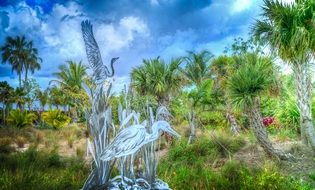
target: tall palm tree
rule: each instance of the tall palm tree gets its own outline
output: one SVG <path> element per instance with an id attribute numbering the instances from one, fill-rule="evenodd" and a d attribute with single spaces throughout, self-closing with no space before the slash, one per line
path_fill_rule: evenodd
<path id="1" fill-rule="evenodd" d="M 143 60 L 143 64 L 133 69 L 131 73 L 132 86 L 139 94 L 144 95 L 148 94 L 156 97 L 158 104 L 168 107 L 170 95 L 175 92 L 176 92 L 180 89 L 181 79 L 179 72 L 179 66 L 182 60 L 178 59 L 172 59 L 168 65 L 162 60 L 159 57 L 154 59 L 148 60 Z"/>
<path id="2" fill-rule="evenodd" d="M 233 67 L 234 60 L 232 57 L 224 56 L 219 56 L 212 61 L 211 66 L 211 72 L 213 76 L 215 83 L 215 91 L 222 95 L 225 106 L 226 117 L 231 126 L 231 130 L 234 134 L 238 134 L 240 131 L 240 126 L 239 126 L 235 117 L 233 113 L 232 104 L 231 106 L 231 101 L 227 95 L 227 84 L 226 86 L 227 79 L 232 72 L 231 71 Z"/>
<path id="3" fill-rule="evenodd" d="M 23 71 L 25 70 L 25 82 L 27 79 L 27 75 L 29 68 L 33 73 L 35 70 L 40 68 L 39 62 L 40 60 L 37 55 L 37 49 L 33 47 L 33 45 L 32 41 L 27 41 L 25 37 L 23 35 L 22 37 L 18 36 L 14 38 L 9 36 L 10 37 L 7 37 L 4 45 L 0 48 L 2 52 L 2 63 L 4 63 L 8 62 L 12 67 L 12 71 L 16 72 L 19 78 L 19 86 L 20 88 L 22 84 L 22 80 L 21 76 Z"/>
<path id="4" fill-rule="evenodd" d="M 257 21 L 253 28 L 253 35 L 259 40 L 268 44 L 277 55 L 285 62 L 291 65 L 291 67 L 295 76 L 295 82 L 297 98 L 297 103 L 300 113 L 300 121 L 302 141 L 307 144 L 309 143 L 315 152 L 315 130 L 313 125 L 311 107 L 312 107 L 311 100 L 312 95 L 310 62 L 314 55 L 315 49 L 314 15 L 315 2 L 311 0 L 302 1 L 298 0 L 291 4 L 283 3 L 277 0 L 264 0 L 262 20 Z"/>
<path id="5" fill-rule="evenodd" d="M 186 64 L 184 69 L 180 68 L 181 74 L 182 72 L 184 76 L 190 85 L 192 85 L 196 88 L 190 93 L 189 99 L 192 106 L 189 113 L 188 114 L 188 118 L 191 130 L 191 133 L 189 139 L 189 143 L 193 142 L 196 136 L 195 131 L 195 122 L 197 114 L 196 113 L 196 105 L 199 100 L 200 100 L 198 94 L 202 94 L 206 89 L 202 88 L 202 84 L 206 82 L 205 81 L 211 77 L 210 72 L 210 60 L 213 56 L 209 51 L 205 50 L 202 51 L 198 53 L 197 53 L 190 51 L 188 51 L 188 55 L 184 57 L 183 58 L 183 62 Z"/>
<path id="6" fill-rule="evenodd" d="M 213 56 L 209 51 L 205 50 L 202 51 L 198 53 L 195 53 L 190 51 L 188 52 L 188 56 L 183 57 L 183 60 L 185 64 L 186 62 L 185 69 L 180 69 L 181 71 L 191 84 L 198 86 L 200 86 L 203 81 L 209 78 L 210 78 L 210 60 Z"/>
<path id="7" fill-rule="evenodd" d="M 36 71 L 34 70 L 39 70 L 41 68 L 40 63 L 42 60 L 42 59 L 38 57 L 38 49 L 33 47 L 33 43 L 31 40 L 27 45 L 28 53 L 27 60 L 26 60 L 24 65 L 25 71 L 25 79 L 23 80 L 27 81 L 28 79 L 28 72 L 29 70 L 32 74 Z"/>
<path id="8" fill-rule="evenodd" d="M 268 137 L 267 131 L 263 124 L 261 111 L 260 108 L 260 99 L 261 95 L 269 89 L 275 81 L 274 73 L 274 69 L 270 58 L 262 57 L 256 54 L 246 54 L 243 59 L 244 63 L 238 68 L 236 72 L 232 74 L 228 81 L 229 95 L 231 99 L 233 104 L 239 107 L 244 110 L 248 117 L 250 124 L 250 126 L 254 133 L 257 140 L 260 145 L 268 155 L 282 159 L 287 159 L 290 157 L 284 153 L 284 152 L 273 147 L 271 142 Z"/>
<path id="9" fill-rule="evenodd" d="M 12 71 L 15 71 L 17 74 L 19 78 L 19 85 L 21 88 L 21 75 L 23 70 L 24 62 L 25 58 L 26 60 L 26 48 L 27 44 L 26 40 L 24 36 L 20 37 L 18 36 L 15 38 L 9 36 L 8 38 L 7 36 L 4 46 L 1 47 L 2 55 L 2 63 L 4 63 L 8 62 L 12 67 Z"/>

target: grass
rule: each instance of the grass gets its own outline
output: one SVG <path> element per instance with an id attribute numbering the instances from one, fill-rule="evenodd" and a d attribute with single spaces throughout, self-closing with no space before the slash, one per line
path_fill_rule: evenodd
<path id="1" fill-rule="evenodd" d="M 10 154 L 0 154 L 0 186 L 2 190 L 30 190 L 28 189 L 37 190 L 45 189 L 46 190 L 78 189 L 82 188 L 84 181 L 89 173 L 88 168 L 81 159 L 72 157 L 70 158 L 62 158 L 55 152 L 49 152 L 37 151 L 32 148 L 22 153 Z"/>
<path id="2" fill-rule="evenodd" d="M 193 145 L 187 145 L 186 138 L 172 146 L 169 150 L 168 156 L 161 161 L 158 169 L 159 177 L 166 181 L 174 190 L 179 189 L 183 190 L 188 189 L 202 189 L 225 190 L 245 189 L 266 190 L 264 189 L 273 190 L 309 190 L 313 188 L 308 184 L 295 179 L 292 177 L 288 177 L 283 175 L 278 168 L 277 165 L 268 163 L 262 166 L 248 166 L 238 161 L 234 160 L 227 153 L 218 143 L 223 144 L 232 154 L 245 145 L 241 137 L 235 137 L 231 136 L 227 139 L 228 135 L 217 134 L 217 142 L 210 138 L 204 137 L 199 138 Z M 218 167 L 213 164 L 217 160 L 221 160 L 223 163 Z"/>

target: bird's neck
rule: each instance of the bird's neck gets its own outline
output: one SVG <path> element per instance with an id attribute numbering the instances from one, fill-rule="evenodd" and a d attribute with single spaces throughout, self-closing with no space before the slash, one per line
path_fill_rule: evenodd
<path id="1" fill-rule="evenodd" d="M 146 143 L 148 143 L 154 141 L 158 139 L 160 134 L 159 131 L 160 130 L 154 129 L 153 129 L 152 133 L 147 136 Z"/>

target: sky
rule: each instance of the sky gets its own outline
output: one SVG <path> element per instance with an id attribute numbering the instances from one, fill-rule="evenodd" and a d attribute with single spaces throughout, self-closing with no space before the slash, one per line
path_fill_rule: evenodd
<path id="1" fill-rule="evenodd" d="M 36 79 L 43 89 L 47 87 L 50 80 L 54 79 L 54 73 L 58 72 L 58 66 L 69 60 L 88 64 L 86 57 L 84 44 L 81 33 L 80 25 L 81 21 L 88 19 L 92 22 L 96 40 L 100 48 L 104 64 L 109 64 L 111 57 L 120 57 L 116 64 L 115 90 L 119 91 L 129 80 L 129 74 L 132 69 L 141 64 L 143 59 L 155 58 L 159 56 L 167 61 L 174 57 L 186 55 L 187 50 L 196 52 L 206 49 L 216 55 L 221 54 L 224 48 L 232 44 L 234 38 L 240 37 L 247 38 L 250 26 L 258 19 L 261 11 L 262 0 L 76 0 L 72 1 L 66 0 L 0 0 L 0 46 L 3 45 L 7 36 L 25 35 L 28 40 L 33 40 L 35 47 L 39 50 L 39 55 L 42 59 L 41 70 L 35 72 L 31 77 Z M 11 86 L 18 86 L 18 79 L 16 74 L 11 72 L 10 64 L 0 64 L 0 81 L 8 81 Z"/>

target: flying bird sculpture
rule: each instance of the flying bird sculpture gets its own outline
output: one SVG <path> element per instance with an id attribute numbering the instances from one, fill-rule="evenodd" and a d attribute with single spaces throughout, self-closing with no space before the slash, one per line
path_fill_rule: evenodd
<path id="1" fill-rule="evenodd" d="M 87 57 L 91 68 L 92 68 L 93 72 L 92 80 L 96 82 L 96 84 L 103 84 L 106 78 L 111 77 L 114 75 L 114 70 L 113 66 L 118 57 L 114 58 L 111 59 L 110 66 L 110 70 L 103 64 L 102 59 L 98 45 L 94 37 L 92 23 L 91 25 L 90 21 L 86 20 L 81 22 L 81 28 L 83 37 L 85 44 Z"/>
<path id="2" fill-rule="evenodd" d="M 108 161 L 117 158 L 123 157 L 123 161 L 125 161 L 126 156 L 130 155 L 133 157 L 138 150 L 143 146 L 148 143 L 154 141 L 158 139 L 162 131 L 166 132 L 180 139 L 180 135 L 173 129 L 171 127 L 169 123 L 161 120 L 162 121 L 156 121 L 152 126 L 152 134 L 147 133 L 147 131 L 144 125 L 132 125 L 120 131 L 110 144 L 106 147 L 100 158 L 105 161 Z M 123 178 L 123 174 L 121 173 L 121 174 Z M 132 173 L 133 175 L 133 170 Z"/>

